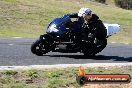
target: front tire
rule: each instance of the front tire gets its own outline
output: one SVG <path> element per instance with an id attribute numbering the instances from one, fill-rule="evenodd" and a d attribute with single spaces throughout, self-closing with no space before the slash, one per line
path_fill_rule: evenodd
<path id="1" fill-rule="evenodd" d="M 47 40 L 43 40 L 39 39 L 31 45 L 31 51 L 32 53 L 37 55 L 38 56 L 42 56 L 47 53 L 49 52 L 48 40 L 47 42 Z"/>

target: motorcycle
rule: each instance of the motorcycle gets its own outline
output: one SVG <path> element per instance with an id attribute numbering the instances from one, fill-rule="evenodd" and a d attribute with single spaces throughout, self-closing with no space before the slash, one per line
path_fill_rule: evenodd
<path id="1" fill-rule="evenodd" d="M 82 38 L 82 34 L 83 34 L 82 30 L 80 30 L 80 23 L 78 21 L 74 20 L 72 22 L 72 20 L 68 15 L 64 15 L 64 16 L 59 18 L 55 18 L 48 26 L 46 32 L 46 34 L 40 35 L 40 38 L 35 41 L 31 46 L 31 51 L 34 55 L 35 54 L 39 56 L 42 56 L 47 53 L 51 51 L 53 52 L 70 53 L 75 53 L 80 52 L 85 54 L 83 55 L 89 56 L 93 56 L 100 52 L 106 47 L 107 43 L 107 39 L 110 35 L 111 36 L 116 33 L 120 30 L 120 25 L 116 24 L 110 24 L 104 23 L 105 26 L 107 31 L 107 35 L 106 39 L 102 41 L 98 40 L 95 36 L 90 33 L 89 32 L 86 38 Z M 95 42 L 91 42 L 91 38 L 89 41 L 89 36 L 94 36 L 92 40 Z"/>

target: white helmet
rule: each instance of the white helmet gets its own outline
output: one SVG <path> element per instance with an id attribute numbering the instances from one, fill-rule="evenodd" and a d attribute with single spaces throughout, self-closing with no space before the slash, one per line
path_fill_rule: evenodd
<path id="1" fill-rule="evenodd" d="M 80 17 L 83 17 L 87 15 L 91 15 L 92 13 L 91 9 L 87 8 L 81 8 L 78 13 L 79 18 Z"/>

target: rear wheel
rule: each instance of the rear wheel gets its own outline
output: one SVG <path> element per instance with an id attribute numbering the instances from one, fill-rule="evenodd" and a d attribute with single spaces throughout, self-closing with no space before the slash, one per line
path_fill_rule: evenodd
<path id="1" fill-rule="evenodd" d="M 100 52 L 106 47 L 107 43 L 107 39 L 105 39 L 100 41 L 99 42 L 99 39 L 97 43 L 91 44 L 87 44 L 83 45 L 83 47 L 82 52 L 83 52 L 85 56 L 94 56 L 98 53 Z"/>
<path id="2" fill-rule="evenodd" d="M 34 54 L 35 54 L 39 56 L 43 56 L 41 55 L 48 53 L 50 51 L 49 48 L 50 50 L 49 45 L 47 40 L 42 40 L 40 39 L 38 40 L 32 44 L 31 48 L 31 52 Z"/>
<path id="3" fill-rule="evenodd" d="M 105 40 L 99 40 L 101 41 L 97 42 L 98 43 L 94 45 L 96 45 L 95 52 L 96 54 L 100 52 L 106 47 L 107 43 L 107 39 L 103 39 Z"/>
<path id="4" fill-rule="evenodd" d="M 95 56 L 95 54 L 94 50 L 92 46 L 83 46 L 82 52 L 84 53 L 84 56 L 91 57 L 91 56 Z"/>

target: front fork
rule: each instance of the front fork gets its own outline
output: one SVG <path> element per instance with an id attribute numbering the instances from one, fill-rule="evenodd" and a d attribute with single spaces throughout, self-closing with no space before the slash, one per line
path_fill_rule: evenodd
<path id="1" fill-rule="evenodd" d="M 51 49 L 49 50 L 53 50 L 55 48 L 55 44 L 54 41 L 53 36 L 48 34 L 43 34 L 45 35 L 40 35 L 40 39 L 43 41 L 45 41 L 46 40 L 48 44 L 48 47 Z"/>

